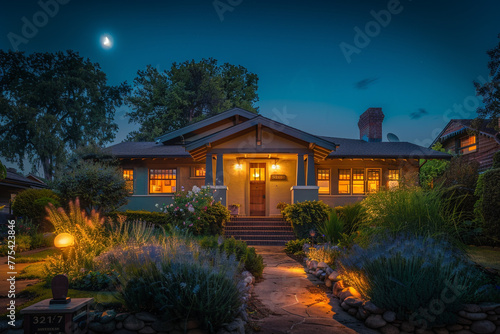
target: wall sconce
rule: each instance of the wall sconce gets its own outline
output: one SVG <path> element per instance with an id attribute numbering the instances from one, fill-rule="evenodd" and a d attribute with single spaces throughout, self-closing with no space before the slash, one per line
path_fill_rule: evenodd
<path id="1" fill-rule="evenodd" d="M 242 170 L 243 167 L 240 161 L 238 159 L 237 162 L 234 166 L 234 169 L 237 170 Z"/>
<path id="2" fill-rule="evenodd" d="M 280 167 L 280 165 L 278 163 L 278 159 L 275 159 L 275 163 L 272 165 L 272 169 L 275 170 L 279 169 Z"/>

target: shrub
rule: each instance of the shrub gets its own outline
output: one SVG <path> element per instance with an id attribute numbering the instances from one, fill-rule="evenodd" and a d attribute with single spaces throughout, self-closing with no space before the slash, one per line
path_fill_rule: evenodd
<path id="1" fill-rule="evenodd" d="M 276 207 L 279 211 L 280 209 L 280 212 L 283 212 L 286 207 L 290 205 L 291 204 L 289 204 L 285 202 L 279 202 Z"/>
<path id="2" fill-rule="evenodd" d="M 446 160 L 429 160 L 420 168 L 419 177 L 419 182 L 421 186 L 425 189 L 432 189 L 437 184 L 437 179 L 441 177 L 446 170 L 450 162 Z M 442 152 L 446 152 L 441 143 L 436 143 L 431 149 Z"/>
<path id="3" fill-rule="evenodd" d="M 483 226 L 487 236 L 492 239 L 495 243 L 500 244 L 500 198 L 500 168 L 496 168 L 488 170 L 481 175 L 481 180 L 478 184 L 477 193 L 480 197 L 475 211 L 478 216 L 481 217 L 484 223 Z"/>
<path id="4" fill-rule="evenodd" d="M 328 219 L 326 220 L 322 224 L 318 226 L 318 230 L 325 242 L 335 245 L 342 239 L 344 228 L 344 224 L 342 220 L 338 216 L 335 210 L 331 210 Z"/>
<path id="5" fill-rule="evenodd" d="M 123 212 L 117 211 L 110 212 L 105 215 L 110 218 L 114 221 L 117 221 L 120 216 L 124 217 L 126 222 L 130 222 L 141 221 L 146 222 L 157 225 L 167 225 L 169 222 L 169 216 L 166 214 L 161 212 L 139 211 L 127 210 Z"/>
<path id="6" fill-rule="evenodd" d="M 437 236 L 448 236 L 456 240 L 460 240 L 460 216 L 447 206 L 447 202 L 443 200 L 441 192 L 436 190 L 427 191 L 417 188 L 402 188 L 394 190 L 380 191 L 370 195 L 361 202 L 366 212 L 365 220 L 362 226 L 363 235 L 369 238 L 375 236 L 385 235 L 393 237 L 401 233 L 414 235 Z"/>
<path id="7" fill-rule="evenodd" d="M 472 263 L 468 261 L 466 255 L 446 241 L 418 236 L 398 236 L 395 240 L 373 242 L 370 246 L 364 249 L 355 245 L 350 252 L 340 256 L 337 262 L 337 269 L 347 282 L 355 288 L 365 299 L 369 299 L 379 307 L 394 311 L 400 319 L 411 320 L 421 324 L 423 319 L 420 311 L 427 309 L 438 302 L 441 313 L 433 315 L 434 320 L 429 325 L 452 323 L 454 319 L 454 312 L 458 311 L 464 303 L 487 301 L 498 297 L 499 293 L 494 291 L 494 287 L 488 283 L 487 279 Z"/>
<path id="8" fill-rule="evenodd" d="M 53 186 L 60 196 L 63 201 L 67 202 L 78 198 L 84 208 L 96 209 L 104 212 L 108 212 L 114 210 L 127 203 L 128 192 L 124 178 L 123 178 L 121 169 L 110 165 L 89 160 L 83 161 L 72 168 L 68 168 L 57 174 L 53 182 Z"/>
<path id="9" fill-rule="evenodd" d="M 350 235 L 357 231 L 364 219 L 365 212 L 361 202 L 356 202 L 358 203 L 349 204 L 342 207 L 334 207 L 337 214 L 342 221 L 344 225 L 344 232 L 348 235 Z"/>
<path id="10" fill-rule="evenodd" d="M 340 253 L 339 248 L 328 244 L 323 244 L 325 245 L 320 245 L 311 247 L 306 251 L 306 255 L 310 260 L 314 260 L 320 262 L 324 262 L 330 266 L 334 265 L 336 260 Z"/>
<path id="11" fill-rule="evenodd" d="M 287 221 L 291 222 L 297 238 L 308 238 L 310 230 L 318 231 L 318 225 L 328 219 L 328 215 L 331 210 L 329 206 L 321 201 L 304 201 L 287 206 L 283 212 L 283 214 Z"/>
<path id="12" fill-rule="evenodd" d="M 18 217 L 23 217 L 32 219 L 34 223 L 42 228 L 42 230 L 46 230 L 48 227 L 43 225 L 43 221 L 46 216 L 45 207 L 50 203 L 56 206 L 60 206 L 59 202 L 59 198 L 52 190 L 46 189 L 26 189 L 17 194 L 12 205 L 13 214 Z"/>
<path id="13" fill-rule="evenodd" d="M 238 264 L 233 256 L 229 258 L 224 254 L 216 250 L 209 251 L 201 250 L 197 244 L 185 239 L 169 236 L 163 244 L 149 244 L 141 246 L 121 246 L 101 255 L 99 259 L 102 266 L 116 268 L 119 275 L 120 293 L 127 308 L 132 311 L 148 311 L 171 320 L 181 320 L 186 321 L 192 318 L 198 319 L 204 327 L 214 332 L 224 323 L 233 321 L 241 304 L 241 294 L 237 287 L 235 280 Z"/>
<path id="14" fill-rule="evenodd" d="M 492 167 L 493 169 L 498 168 L 500 168 L 500 151 L 497 151 L 493 156 L 493 163 Z"/>
<path id="15" fill-rule="evenodd" d="M 186 191 L 182 190 L 174 194 L 174 203 L 161 207 L 160 211 L 168 214 L 170 224 L 176 227 L 187 230 L 195 235 L 212 235 L 221 233 L 225 224 L 230 218 L 230 211 L 219 202 L 215 202 L 209 188 L 201 189 L 195 185 L 191 191 Z"/>
<path id="16" fill-rule="evenodd" d="M 310 239 L 305 238 L 307 239 L 300 239 L 292 240 L 288 241 L 285 245 L 285 252 L 288 254 L 298 255 L 302 255 L 303 253 L 303 248 L 304 244 L 309 243 L 310 243 Z"/>

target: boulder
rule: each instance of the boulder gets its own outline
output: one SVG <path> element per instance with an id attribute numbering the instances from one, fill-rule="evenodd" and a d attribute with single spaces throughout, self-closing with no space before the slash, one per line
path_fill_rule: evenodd
<path id="1" fill-rule="evenodd" d="M 333 292 L 334 296 L 340 297 L 339 296 L 340 293 L 345 287 L 342 281 L 339 281 L 335 283 L 333 287 Z"/>
<path id="2" fill-rule="evenodd" d="M 362 306 L 364 302 L 364 301 L 358 298 L 352 297 L 346 297 L 348 298 L 344 299 L 344 304 L 345 302 L 348 306 L 357 308 Z"/>
<path id="3" fill-rule="evenodd" d="M 376 314 L 378 315 L 370 315 L 365 321 L 365 325 L 370 328 L 375 329 L 376 329 L 380 328 L 386 325 L 388 323 L 381 317 L 383 316 Z"/>
<path id="4" fill-rule="evenodd" d="M 314 260 L 311 260 L 308 265 L 308 269 L 316 269 L 318 266 L 318 262 Z"/>
<path id="5" fill-rule="evenodd" d="M 147 326 L 137 332 L 140 334 L 154 334 L 157 332 L 152 328 L 153 327 Z"/>
<path id="6" fill-rule="evenodd" d="M 463 310 L 466 312 L 474 313 L 482 311 L 480 306 L 476 304 L 464 304 L 463 306 Z"/>
<path id="7" fill-rule="evenodd" d="M 481 309 L 481 311 L 486 312 L 490 311 L 494 311 L 495 309 L 500 307 L 500 303 L 486 302 L 482 303 L 481 303 L 478 305 Z"/>
<path id="8" fill-rule="evenodd" d="M 384 310 L 378 307 L 372 302 L 370 301 L 366 301 L 363 305 L 364 309 L 369 312 L 375 314 L 383 314 L 384 312 Z"/>
<path id="9" fill-rule="evenodd" d="M 386 325 L 380 328 L 379 329 L 380 332 L 384 334 L 399 334 L 400 331 L 399 330 L 396 326 L 390 324 L 386 324 Z"/>
<path id="10" fill-rule="evenodd" d="M 133 331 L 138 331 L 143 328 L 144 328 L 145 324 L 144 321 L 141 320 L 137 318 L 133 315 L 129 315 L 123 322 L 123 325 L 125 329 Z"/>
<path id="11" fill-rule="evenodd" d="M 127 313 L 120 313 L 116 315 L 115 318 L 116 321 L 123 321 L 131 314 Z"/>
<path id="12" fill-rule="evenodd" d="M 95 331 L 95 332 L 106 333 L 111 333 L 115 331 L 116 326 L 116 322 L 114 320 L 110 320 L 112 321 L 102 324 L 104 323 L 97 322 L 93 322 L 89 324 L 89 329 Z"/>
<path id="13" fill-rule="evenodd" d="M 358 309 L 358 318 L 362 320 L 364 320 L 370 315 L 361 305 Z"/>
<path id="14" fill-rule="evenodd" d="M 396 320 L 396 313 L 392 311 L 385 311 L 382 316 L 385 321 L 390 322 L 394 322 L 392 321 Z"/>
<path id="15" fill-rule="evenodd" d="M 325 286 L 329 288 L 331 288 L 333 285 L 332 281 L 330 279 L 326 278 L 325 281 Z"/>
<path id="16" fill-rule="evenodd" d="M 458 316 L 460 317 L 457 317 L 456 323 L 462 325 L 471 325 L 472 323 L 472 321 L 471 320 Z"/>
<path id="17" fill-rule="evenodd" d="M 401 327 L 400 326 L 401 331 L 412 333 L 415 329 L 414 325 L 413 325 L 407 321 L 403 321 L 405 322 L 402 322 Z"/>
<path id="18" fill-rule="evenodd" d="M 467 312 L 462 310 L 458 312 L 459 315 L 464 318 L 475 321 L 478 320 L 483 320 L 487 318 L 487 314 L 485 313 L 473 313 Z"/>
<path id="19" fill-rule="evenodd" d="M 353 297 L 361 299 L 361 295 L 352 287 L 347 287 L 340 292 L 339 297 L 342 301 L 343 300 L 348 297 Z"/>
<path id="20" fill-rule="evenodd" d="M 334 271 L 334 270 L 329 267 L 325 269 L 326 274 L 329 275 Z"/>
<path id="21" fill-rule="evenodd" d="M 352 316 L 356 316 L 357 314 L 358 313 L 356 308 L 351 308 L 347 310 L 348 314 L 350 314 Z"/>
<path id="22" fill-rule="evenodd" d="M 469 330 L 465 329 L 461 329 L 463 330 L 460 330 L 456 332 L 453 333 L 455 334 L 473 334 L 473 332 Z"/>
<path id="23" fill-rule="evenodd" d="M 340 280 L 339 273 L 336 271 L 332 271 L 332 273 L 330 273 L 328 278 L 333 281 L 338 281 Z"/>
<path id="24" fill-rule="evenodd" d="M 436 327 L 438 328 L 433 328 L 434 333 L 437 334 L 449 334 L 449 332 L 447 328 L 443 327 Z"/>
<path id="25" fill-rule="evenodd" d="M 173 324 L 171 322 L 158 320 L 151 324 L 151 326 L 155 331 L 160 332 L 169 332 L 173 330 L 174 328 Z"/>
<path id="26" fill-rule="evenodd" d="M 446 327 L 449 331 L 453 332 L 458 331 L 463 329 L 463 326 L 458 324 L 450 324 L 452 325 L 447 325 Z"/>
<path id="27" fill-rule="evenodd" d="M 198 328 L 200 327 L 200 324 L 198 320 L 194 319 L 191 319 L 187 321 L 186 325 L 186 329 L 188 330 Z"/>
<path id="28" fill-rule="evenodd" d="M 496 329 L 496 327 L 494 323 L 488 320 L 481 320 L 479 321 L 475 321 L 471 326 L 471 331 L 477 334 L 488 334 L 493 333 Z"/>
<path id="29" fill-rule="evenodd" d="M 343 301 L 340 305 L 345 311 L 349 310 L 351 308 L 344 302 Z"/>
<path id="30" fill-rule="evenodd" d="M 323 269 L 329 268 L 329 266 L 324 262 L 319 262 L 317 265 L 318 268 Z"/>
<path id="31" fill-rule="evenodd" d="M 117 313 L 113 310 L 107 310 L 102 313 L 99 321 L 101 322 L 99 323 L 105 324 L 110 322 L 116 318 Z"/>

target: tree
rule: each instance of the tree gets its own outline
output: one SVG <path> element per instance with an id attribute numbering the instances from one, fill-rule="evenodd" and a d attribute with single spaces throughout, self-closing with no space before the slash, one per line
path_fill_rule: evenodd
<path id="1" fill-rule="evenodd" d="M 487 52 L 490 58 L 488 65 L 489 73 L 491 80 L 488 82 L 480 83 L 475 81 L 474 85 L 476 89 L 476 94 L 482 98 L 484 106 L 478 108 L 477 112 L 478 114 L 478 120 L 476 120 L 476 128 L 480 124 L 479 119 L 493 119 L 489 126 L 493 127 L 500 131 L 499 125 L 497 119 L 500 115 L 500 41 L 497 46 Z M 500 34 L 498 36 L 500 39 Z"/>
<path id="2" fill-rule="evenodd" d="M 5 165 L 4 166 L 0 160 L 0 181 L 6 178 L 7 172 Z"/>
<path id="3" fill-rule="evenodd" d="M 419 178 L 420 182 L 420 186 L 426 189 L 432 189 L 436 184 L 436 180 L 443 175 L 447 168 L 450 162 L 447 160 L 428 160 L 420 169 Z M 433 145 L 432 149 L 437 151 L 451 153 L 446 151 L 442 146 L 439 142 Z M 425 162 L 420 161 L 420 165 Z"/>
<path id="4" fill-rule="evenodd" d="M 17 162 L 23 171 L 23 158 L 28 157 L 31 163 L 42 167 L 46 179 L 51 180 L 56 168 L 64 163 L 67 151 L 81 145 L 94 141 L 102 145 L 114 139 L 118 126 L 114 122 L 115 109 L 123 104 L 125 95 L 131 90 L 126 82 L 116 86 L 107 85 L 106 73 L 102 72 L 99 65 L 81 57 L 74 51 L 50 53 L 34 53 L 26 56 L 23 52 L 4 51 L 0 50 L 0 70 L 4 72 L 0 80 L 0 152 L 8 161 Z"/>
<path id="5" fill-rule="evenodd" d="M 180 63 L 173 63 L 170 70 L 161 72 L 151 66 L 147 66 L 146 70 L 139 70 L 134 81 L 134 93 L 126 99 L 132 110 L 127 114 L 130 118 L 129 122 L 139 123 L 140 127 L 138 131 L 131 132 L 126 140 L 135 141 L 151 141 L 155 138 L 167 132 L 181 128 L 191 123 L 217 114 L 234 107 L 238 107 L 258 113 L 258 108 L 254 106 L 258 99 L 257 90 L 258 76 L 248 71 L 245 67 L 228 64 L 218 65 L 217 60 L 210 58 L 197 62 L 193 60 Z"/>
<path id="6" fill-rule="evenodd" d="M 88 208 L 97 209 L 103 211 L 111 211 L 127 203 L 127 198 L 129 194 L 120 168 L 116 159 L 95 145 L 91 145 L 87 147 L 81 147 L 76 150 L 69 159 L 65 167 L 58 170 L 56 177 L 51 185 L 59 195 L 63 203 L 67 203 L 78 198 L 83 207 Z"/>

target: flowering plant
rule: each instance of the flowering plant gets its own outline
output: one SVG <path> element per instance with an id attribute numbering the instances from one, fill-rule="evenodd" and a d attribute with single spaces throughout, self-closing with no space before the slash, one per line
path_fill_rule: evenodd
<path id="1" fill-rule="evenodd" d="M 204 234 L 221 233 L 225 221 L 229 219 L 229 211 L 222 205 L 214 200 L 210 188 L 208 187 L 202 189 L 194 185 L 191 191 L 185 191 L 183 186 L 180 191 L 174 193 L 174 203 L 163 205 L 160 209 L 161 212 L 169 214 L 171 225 L 182 230 L 186 230 L 196 235 Z"/>

